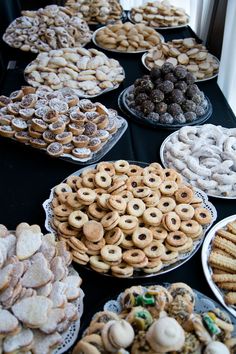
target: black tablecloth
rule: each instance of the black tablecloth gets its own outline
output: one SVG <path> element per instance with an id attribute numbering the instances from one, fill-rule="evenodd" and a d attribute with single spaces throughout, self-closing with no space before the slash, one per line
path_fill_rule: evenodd
<path id="1" fill-rule="evenodd" d="M 9 229 L 14 229 L 18 223 L 23 221 L 40 224 L 44 231 L 44 221 L 45 217 L 42 204 L 48 197 L 52 187 L 59 183 L 67 176 L 80 168 L 80 166 L 57 159 L 53 159 L 38 150 L 28 147 L 4 138 L 0 138 L 0 171 L 1 193 L 0 222 L 7 225 Z M 214 298 L 212 293 L 204 277 L 201 264 L 201 254 L 199 250 L 192 259 L 182 266 L 174 271 L 161 276 L 157 276 L 150 278 L 135 280 L 128 279 L 124 280 L 105 277 L 75 265 L 83 279 L 82 287 L 86 294 L 84 304 L 84 314 L 82 318 L 82 331 L 94 312 L 98 310 L 107 299 L 114 297 L 127 286 L 138 284 L 184 281 L 196 289 Z M 160 162 L 159 151 L 162 141 L 169 135 L 170 131 L 158 129 L 156 130 L 139 125 L 127 118 L 129 126 L 126 132 L 117 144 L 102 160 L 110 160 L 123 159 L 148 162 Z M 141 54 L 117 54 L 106 52 L 108 56 L 118 59 L 126 71 L 126 78 L 119 89 L 101 96 L 97 99 L 108 106 L 117 109 L 117 99 L 120 92 L 126 87 L 133 83 L 136 78 L 148 72 L 141 64 Z M 217 84 L 215 79 L 198 84 L 211 101 L 213 106 L 213 113 L 208 122 L 222 125 L 226 127 L 236 127 L 236 121 L 234 116 Z M 7 70 L 1 86 L 1 93 L 7 94 L 24 84 L 23 73 L 24 66 L 35 56 L 11 50 L 8 53 L 8 60 L 16 60 L 17 68 L 13 70 Z M 235 201 L 210 198 L 218 210 L 218 220 L 219 220 L 236 212 Z M 162 32 L 166 40 L 191 36 L 195 35 L 188 26 L 182 29 L 165 31 Z"/>

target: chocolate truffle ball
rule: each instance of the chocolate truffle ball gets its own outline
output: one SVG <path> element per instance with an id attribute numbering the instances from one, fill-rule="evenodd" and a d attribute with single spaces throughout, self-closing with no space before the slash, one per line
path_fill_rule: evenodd
<path id="1" fill-rule="evenodd" d="M 185 118 L 187 122 L 191 122 L 195 120 L 196 120 L 197 116 L 196 117 L 196 113 L 190 111 L 185 113 L 184 114 Z"/>
<path id="2" fill-rule="evenodd" d="M 171 103 L 168 107 L 167 109 L 168 113 L 170 113 L 174 118 L 179 114 L 183 112 L 182 109 L 179 104 L 175 103 Z"/>
<path id="3" fill-rule="evenodd" d="M 133 93 L 135 97 L 136 96 L 139 95 L 141 93 L 145 93 L 145 89 L 140 86 L 136 86 L 138 87 L 134 87 Z"/>
<path id="4" fill-rule="evenodd" d="M 178 90 L 180 89 L 175 89 L 171 92 L 170 96 L 173 103 L 176 103 L 181 104 L 184 100 L 184 96 L 182 92 L 183 91 Z"/>
<path id="5" fill-rule="evenodd" d="M 200 106 L 205 110 L 208 108 L 208 101 L 205 99 L 201 102 Z"/>
<path id="6" fill-rule="evenodd" d="M 150 75 L 151 79 L 155 81 L 156 79 L 160 78 L 162 73 L 161 74 L 161 69 L 158 67 L 156 66 L 152 68 L 150 72 Z"/>
<path id="7" fill-rule="evenodd" d="M 186 82 L 182 80 L 179 81 L 174 84 L 175 88 L 181 90 L 182 92 L 186 92 L 188 86 Z"/>
<path id="8" fill-rule="evenodd" d="M 142 111 L 145 115 L 149 115 L 150 113 L 154 111 L 155 107 L 154 103 L 149 100 L 147 100 L 143 102 L 141 106 Z"/>
<path id="9" fill-rule="evenodd" d="M 174 72 L 174 74 L 178 80 L 179 78 L 180 80 L 185 78 L 187 74 L 187 70 L 182 66 L 179 65 L 175 67 Z"/>
<path id="10" fill-rule="evenodd" d="M 199 90 L 200 91 L 197 85 L 195 84 L 191 84 L 193 85 L 189 85 L 186 91 L 186 96 L 190 98 L 191 98 L 195 95 L 198 94 Z"/>
<path id="11" fill-rule="evenodd" d="M 193 95 L 191 99 L 194 103 L 199 104 L 202 102 L 202 98 L 201 95 L 197 94 L 196 94 L 194 95 Z"/>
<path id="12" fill-rule="evenodd" d="M 177 79 L 173 73 L 169 73 L 164 76 L 164 81 L 167 80 L 172 82 L 175 83 L 177 82 Z"/>
<path id="13" fill-rule="evenodd" d="M 164 113 L 160 115 L 160 123 L 165 124 L 172 124 L 174 121 L 174 119 L 172 115 L 168 113 Z"/>
<path id="14" fill-rule="evenodd" d="M 160 114 L 166 113 L 167 111 L 167 104 L 164 102 L 160 102 L 159 104 L 158 102 L 155 106 L 155 111 Z"/>
<path id="15" fill-rule="evenodd" d="M 185 80 L 188 85 L 193 84 L 194 84 L 196 80 L 193 74 L 189 72 L 188 72 L 186 76 L 185 75 Z"/>
<path id="16" fill-rule="evenodd" d="M 142 93 L 138 94 L 135 98 L 135 103 L 138 105 L 142 105 L 143 102 L 149 100 L 149 96 L 145 93 Z"/>
<path id="17" fill-rule="evenodd" d="M 174 118 L 175 122 L 181 124 L 182 124 L 186 123 L 186 119 L 183 113 L 181 113 L 177 114 Z"/>
<path id="18" fill-rule="evenodd" d="M 152 112 L 147 116 L 148 120 L 149 120 L 153 122 L 159 122 L 159 118 L 160 118 L 158 113 L 156 112 Z"/>
<path id="19" fill-rule="evenodd" d="M 195 112 L 196 108 L 196 104 L 192 101 L 190 100 L 186 100 L 182 103 L 181 107 L 182 106 L 183 111 L 187 112 L 192 111 L 190 112 Z"/>
<path id="20" fill-rule="evenodd" d="M 162 77 L 158 78 L 154 81 L 155 88 L 156 87 L 157 89 L 159 85 L 164 81 Z"/>
<path id="21" fill-rule="evenodd" d="M 153 103 L 158 103 L 164 100 L 164 93 L 158 89 L 156 89 L 152 91 L 150 95 L 150 98 Z"/>
<path id="22" fill-rule="evenodd" d="M 141 87 L 147 92 L 152 92 L 150 91 L 154 89 L 154 85 L 152 81 L 150 80 L 143 80 L 141 84 Z"/>
<path id="23" fill-rule="evenodd" d="M 173 72 L 174 68 L 173 64 L 172 64 L 169 62 L 165 62 L 162 66 L 161 68 L 162 74 L 167 74 L 171 72 Z"/>
<path id="24" fill-rule="evenodd" d="M 174 88 L 174 86 L 173 82 L 172 82 L 168 80 L 164 81 L 163 83 L 159 84 L 158 88 L 163 92 L 166 94 L 171 92 Z"/>
<path id="25" fill-rule="evenodd" d="M 203 116 L 205 113 L 205 109 L 199 105 L 197 105 L 195 111 L 196 115 L 199 116 Z"/>
<path id="26" fill-rule="evenodd" d="M 143 78 L 139 78 L 135 80 L 134 83 L 134 87 L 137 87 L 141 85 L 142 79 Z"/>

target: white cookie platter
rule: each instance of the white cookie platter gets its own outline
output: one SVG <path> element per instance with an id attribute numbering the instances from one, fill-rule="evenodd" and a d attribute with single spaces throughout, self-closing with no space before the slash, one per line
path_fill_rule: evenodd
<path id="1" fill-rule="evenodd" d="M 166 148 L 166 144 L 176 135 L 178 134 L 178 131 L 176 131 L 168 136 L 163 142 L 160 148 L 160 158 L 162 163 L 165 168 L 170 168 L 170 166 L 167 161 L 165 157 Z M 228 196 L 220 195 L 209 193 L 206 191 L 204 192 L 210 197 L 212 197 L 222 199 L 227 199 L 232 200 L 236 199 L 236 196 Z M 191 180 L 189 180 L 185 177 L 183 175 L 184 180 L 191 184 Z M 201 126 L 196 126 L 194 127 L 198 128 Z M 180 173 L 181 175 L 181 171 L 177 171 Z M 223 128 L 226 129 L 228 128 Z"/>
<path id="2" fill-rule="evenodd" d="M 220 289 L 213 280 L 212 277 L 213 272 L 211 267 L 208 263 L 208 259 L 212 248 L 211 244 L 214 237 L 215 237 L 216 231 L 220 229 L 225 227 L 227 224 L 236 220 L 236 214 L 235 214 L 224 219 L 219 222 L 210 230 L 205 238 L 202 248 L 201 257 L 202 261 L 202 265 L 205 277 L 211 289 L 216 297 L 225 308 L 235 317 L 236 317 L 236 306 L 231 306 L 226 304 L 224 300 L 224 294 L 223 290 Z"/>

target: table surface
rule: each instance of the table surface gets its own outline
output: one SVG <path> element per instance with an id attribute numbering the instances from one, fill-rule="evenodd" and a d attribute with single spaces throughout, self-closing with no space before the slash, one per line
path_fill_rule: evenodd
<path id="1" fill-rule="evenodd" d="M 6 225 L 10 229 L 14 229 L 18 223 L 25 221 L 31 224 L 39 224 L 45 232 L 44 223 L 45 217 L 42 204 L 48 197 L 51 188 L 59 183 L 65 178 L 80 168 L 79 165 L 52 158 L 39 150 L 23 145 L 6 138 L 0 138 L 0 173 L 1 193 L 0 222 Z M 75 265 L 83 279 L 82 287 L 85 292 L 84 313 L 82 320 L 81 333 L 85 328 L 93 313 L 102 308 L 103 304 L 109 299 L 115 298 L 124 288 L 134 285 L 184 281 L 194 288 L 215 299 L 206 281 L 202 270 L 200 249 L 187 263 L 175 270 L 162 276 L 157 276 L 143 280 L 139 279 L 121 279 L 105 277 L 79 266 Z M 129 127 L 121 139 L 109 153 L 103 157 L 103 160 L 110 160 L 123 159 L 147 162 L 160 162 L 159 150 L 163 141 L 171 132 L 167 130 L 155 129 L 135 124 L 127 117 Z M 126 78 L 120 87 L 116 90 L 100 96 L 97 100 L 114 109 L 118 109 L 117 99 L 120 92 L 133 83 L 135 79 L 147 73 L 141 62 L 141 54 L 125 54 L 113 53 L 104 51 L 108 56 L 119 60 L 126 73 Z M 213 113 L 208 123 L 230 127 L 236 127 L 236 120 L 222 93 L 217 84 L 216 78 L 199 84 L 200 89 L 208 96 L 213 106 Z M 1 94 L 9 94 L 24 84 L 23 71 L 24 67 L 34 58 L 33 54 L 8 49 L 8 59 L 16 62 L 16 68 L 12 70 L 7 70 L 0 88 Z M 218 211 L 218 221 L 236 212 L 235 200 L 225 200 L 210 198 Z M 181 29 L 161 31 L 166 40 L 195 36 L 189 26 Z M 2 45 L 2 51 L 7 50 L 7 46 Z"/>

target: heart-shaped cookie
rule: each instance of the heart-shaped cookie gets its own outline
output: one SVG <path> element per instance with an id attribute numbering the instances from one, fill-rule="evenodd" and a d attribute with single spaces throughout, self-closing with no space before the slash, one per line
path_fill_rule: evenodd
<path id="1" fill-rule="evenodd" d="M 17 242 L 16 247 L 16 254 L 19 260 L 23 260 L 28 258 L 32 256 L 40 247 L 42 243 L 42 235 L 40 231 L 36 229 L 36 230 L 32 227 L 28 227 L 20 230 L 18 234 Z"/>
<path id="2" fill-rule="evenodd" d="M 48 283 L 52 278 L 53 277 L 53 273 L 51 271 L 48 266 L 48 262 L 47 261 L 42 253 L 36 253 L 38 254 L 33 257 L 33 261 L 32 264 L 29 268 L 25 273 L 21 281 L 22 286 L 26 287 L 27 288 L 36 288 L 41 287 Z"/>
<path id="3" fill-rule="evenodd" d="M 21 300 L 14 305 L 13 304 L 12 310 L 14 314 L 18 319 L 29 327 L 36 328 L 38 328 L 47 322 L 48 318 L 48 314 L 53 304 L 51 300 L 45 297 L 41 296 L 32 296 L 34 297 L 25 298 Z"/>
<path id="4" fill-rule="evenodd" d="M 6 335 L 11 333 L 17 329 L 19 323 L 16 317 L 14 316 L 7 310 L 0 309 L 0 335 Z"/>

